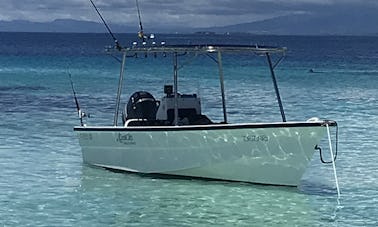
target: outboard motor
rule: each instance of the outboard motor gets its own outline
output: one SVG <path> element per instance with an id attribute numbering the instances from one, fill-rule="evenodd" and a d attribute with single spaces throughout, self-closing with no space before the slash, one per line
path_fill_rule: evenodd
<path id="1" fill-rule="evenodd" d="M 155 99 L 150 93 L 143 91 L 138 91 L 133 94 L 130 98 L 127 104 L 126 108 L 127 116 L 125 116 L 125 120 L 132 119 L 139 119 L 156 120 L 156 116 L 157 108 L 158 108 L 157 103 Z"/>

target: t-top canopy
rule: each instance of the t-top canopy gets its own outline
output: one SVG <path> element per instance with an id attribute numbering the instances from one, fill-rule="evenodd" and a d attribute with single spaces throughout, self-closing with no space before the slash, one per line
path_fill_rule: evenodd
<path id="1" fill-rule="evenodd" d="M 121 67 L 120 76 L 116 103 L 116 107 L 114 119 L 114 126 L 117 125 L 121 92 L 126 57 L 136 57 L 140 54 L 147 56 L 149 54 L 153 54 L 155 57 L 158 53 L 164 56 L 168 55 L 173 55 L 174 75 L 175 107 L 174 113 L 175 118 L 174 119 L 175 125 L 178 125 L 178 103 L 177 105 L 178 64 L 177 60 L 178 56 L 184 55 L 188 53 L 193 54 L 196 56 L 200 54 L 207 55 L 211 58 L 218 64 L 220 81 L 221 85 L 222 102 L 224 117 L 224 122 L 227 122 L 223 76 L 222 57 L 222 53 L 241 53 L 246 54 L 250 53 L 258 55 L 266 55 L 271 73 L 283 121 L 286 121 L 274 73 L 274 69 L 283 58 L 285 56 L 286 48 L 284 47 L 261 46 L 257 45 L 164 45 L 162 42 L 162 45 L 137 45 L 135 42 L 132 47 L 128 47 L 126 48 L 118 46 L 107 48 L 106 51 L 110 54 L 117 52 L 123 54 L 122 62 L 120 59 Z M 280 54 L 281 56 L 277 62 L 273 66 L 270 55 L 272 54 Z M 211 53 L 217 53 L 217 60 L 212 56 L 209 56 Z"/>

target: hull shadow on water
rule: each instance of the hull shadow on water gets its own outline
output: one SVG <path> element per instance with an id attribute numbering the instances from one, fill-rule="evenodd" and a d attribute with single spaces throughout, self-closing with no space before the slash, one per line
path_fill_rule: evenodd
<path id="1" fill-rule="evenodd" d="M 90 174 L 88 170 L 93 169 L 111 172 L 136 177 L 143 179 L 160 180 L 171 180 L 177 182 L 177 181 L 192 182 L 196 184 L 202 184 L 219 185 L 231 187 L 251 187 L 255 189 L 264 190 L 277 190 L 277 189 L 292 193 L 296 193 L 301 192 L 298 187 L 293 186 L 277 185 L 266 184 L 246 182 L 227 180 L 214 179 L 210 178 L 173 175 L 154 173 L 140 173 L 132 172 L 110 168 L 99 167 L 86 164 L 83 167 L 83 175 Z M 307 192 L 302 194 L 308 194 Z"/>

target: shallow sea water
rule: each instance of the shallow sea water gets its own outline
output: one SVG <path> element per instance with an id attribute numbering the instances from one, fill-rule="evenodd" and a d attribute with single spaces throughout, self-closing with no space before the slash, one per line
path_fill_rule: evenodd
<path id="1" fill-rule="evenodd" d="M 79 144 L 72 127 L 79 124 L 68 77 L 71 72 L 81 106 L 91 114 L 88 124 L 111 124 L 113 116 L 119 64 L 111 58 L 102 54 L 102 47 L 112 42 L 103 34 L 53 34 L 1 33 L 0 42 L 0 226 L 233 226 L 376 226 L 378 222 L 378 170 L 378 106 L 378 56 L 378 37 L 351 37 L 225 36 L 221 35 L 206 37 L 191 35 L 166 35 L 161 37 L 172 43 L 190 39 L 193 43 L 206 41 L 232 43 L 260 43 L 285 46 L 289 49 L 287 56 L 277 69 L 277 77 L 285 110 L 288 120 L 304 120 L 314 117 L 336 120 L 339 125 L 339 151 L 336 163 L 341 196 L 338 204 L 332 166 L 321 163 L 316 152 L 299 188 L 268 186 L 231 182 L 159 178 L 112 172 L 83 165 Z M 256 121 L 281 121 L 265 59 L 237 59 L 232 56 L 225 59 L 225 79 L 229 118 L 231 122 Z M 198 93 L 202 96 L 203 111 L 217 122 L 221 120 L 219 84 L 214 63 L 205 56 L 196 61 L 191 62 L 193 67 L 185 66 L 180 71 L 180 85 L 183 93 Z M 136 90 L 150 90 L 155 97 L 162 97 L 163 84 L 171 82 L 172 66 L 153 68 L 153 63 L 171 63 L 171 59 L 140 58 L 127 60 L 138 64 L 148 61 L 144 67 L 127 66 L 123 102 L 127 101 L 129 95 Z M 121 35 L 120 40 L 132 41 L 131 35 Z M 251 62 L 256 66 L 252 69 L 245 65 Z M 328 152 L 324 152 L 326 160 L 330 159 Z M 307 73 L 310 68 L 318 73 Z M 321 145 L 327 147 L 326 138 Z"/>

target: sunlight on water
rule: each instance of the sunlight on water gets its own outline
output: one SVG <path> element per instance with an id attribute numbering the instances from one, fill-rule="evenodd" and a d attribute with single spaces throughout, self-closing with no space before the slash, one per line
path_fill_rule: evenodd
<path id="1" fill-rule="evenodd" d="M 269 226 L 376 226 L 378 221 L 376 217 L 378 197 L 378 161 L 377 154 L 378 123 L 377 93 L 378 81 L 376 56 L 370 50 L 376 48 L 378 40 L 374 39 L 366 51 L 360 49 L 353 37 L 324 38 L 319 45 L 327 48 L 311 47 L 310 43 L 316 43 L 311 36 L 306 39 L 302 37 L 250 37 L 255 40 L 268 39 L 267 43 L 280 43 L 292 50 L 287 58 L 277 69 L 277 76 L 283 102 L 288 120 L 306 120 L 312 117 L 337 120 L 339 125 L 339 145 L 336 163 L 341 191 L 340 205 L 338 205 L 332 166 L 320 162 L 319 153 L 316 152 L 299 188 L 264 186 L 240 183 L 143 177 L 132 174 L 116 173 L 83 165 L 79 144 L 72 128 L 78 121 L 67 73 L 69 68 L 82 107 L 92 115 L 87 123 L 100 125 L 112 123 L 119 65 L 110 58 L 98 54 L 101 48 L 86 50 L 79 41 L 69 42 L 75 38 L 69 35 L 63 44 L 70 47 L 63 50 L 44 50 L 37 40 L 32 40 L 21 56 L 17 50 L 4 50 L 0 58 L 0 170 L 0 224 L 6 226 L 202 226 L 214 225 Z M 247 59 L 238 60 L 225 58 L 225 72 L 226 96 L 230 122 L 256 121 L 261 122 L 280 121 L 281 118 L 268 72 L 263 61 L 253 69 L 246 67 Z M 222 121 L 218 76 L 211 61 L 202 57 L 199 62 L 193 62 L 194 68 L 184 67 L 180 72 L 179 86 L 183 93 L 200 93 L 202 100 L 203 110 L 213 121 Z M 136 90 L 148 90 L 158 99 L 163 95 L 163 85 L 171 82 L 172 67 L 153 68 L 150 63 L 145 68 L 127 66 L 123 99 L 123 104 L 127 102 L 129 95 Z M 345 56 L 342 48 L 333 47 L 334 42 L 351 42 L 355 48 L 356 56 Z M 326 137 L 321 143 L 325 160 L 330 160 Z M 93 36 L 93 43 L 84 44 L 93 47 L 107 39 Z M 153 63 L 171 63 L 171 59 L 152 59 Z M 316 68 L 320 73 L 308 74 L 308 68 Z M 135 59 L 130 61 L 142 62 L 149 59 Z M 77 47 L 83 52 L 76 53 Z"/>

